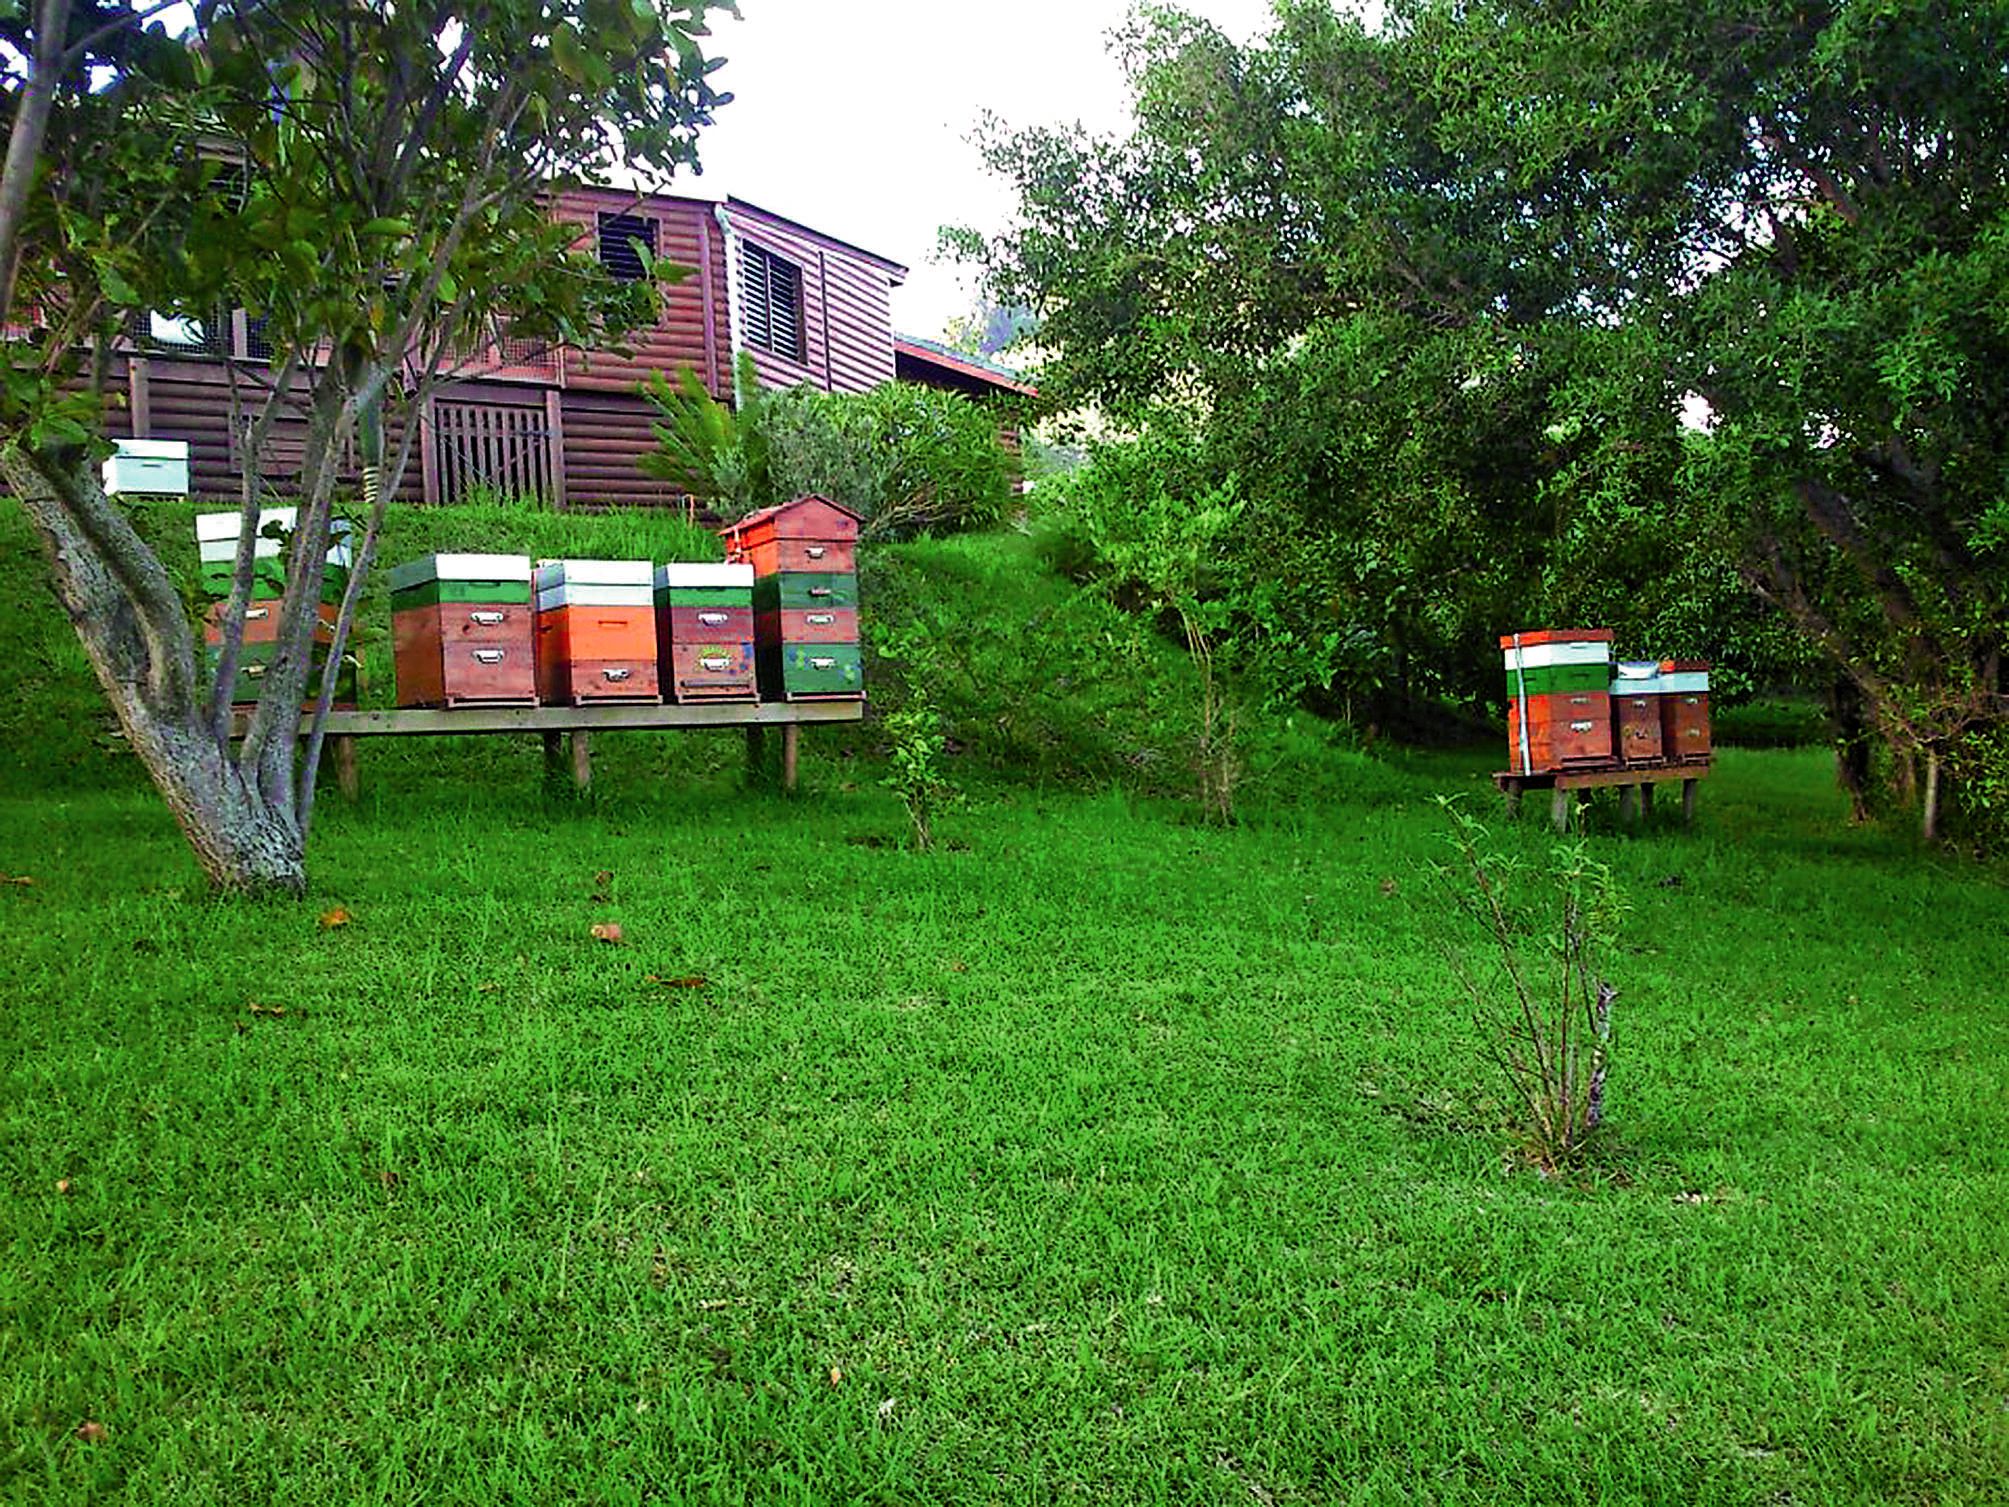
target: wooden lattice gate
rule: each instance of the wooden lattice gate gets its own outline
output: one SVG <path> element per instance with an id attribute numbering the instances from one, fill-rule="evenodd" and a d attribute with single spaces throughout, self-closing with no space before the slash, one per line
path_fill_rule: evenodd
<path id="1" fill-rule="evenodd" d="M 532 499 L 549 506 L 557 502 L 559 491 L 554 473 L 554 436 L 546 407 L 467 403 L 440 400 L 433 403 L 432 440 L 438 502 L 456 503 L 484 491 L 502 497 Z"/>

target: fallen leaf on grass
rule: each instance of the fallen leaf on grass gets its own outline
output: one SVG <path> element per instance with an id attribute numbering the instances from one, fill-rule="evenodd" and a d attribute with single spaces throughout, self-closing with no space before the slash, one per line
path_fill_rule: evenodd
<path id="1" fill-rule="evenodd" d="M 834 1387 L 840 1385 L 843 1379 L 843 1373 L 840 1367 L 832 1366 L 829 1373 L 829 1382 Z"/>
<path id="2" fill-rule="evenodd" d="M 321 914 L 319 922 L 323 929 L 333 929 L 350 925 L 352 921 L 351 914 L 343 907 L 337 906 Z"/>
<path id="3" fill-rule="evenodd" d="M 878 1405 L 877 1412 L 878 1419 L 882 1422 L 889 1420 L 892 1416 L 897 1406 L 898 1399 L 889 1397 L 885 1399 Z"/>
<path id="4" fill-rule="evenodd" d="M 400 1180 L 399 1174 L 395 1170 L 385 1169 L 380 1172 L 379 1177 L 380 1184 L 387 1190 L 396 1187 Z"/>
<path id="5" fill-rule="evenodd" d="M 56 1180 L 54 1185 L 55 1191 L 59 1196 L 68 1196 L 72 1189 L 72 1183 L 70 1179 L 62 1178 Z"/>
<path id="6" fill-rule="evenodd" d="M 621 945 L 624 939 L 623 929 L 617 922 L 594 923 L 590 929 L 591 936 L 598 941 L 611 945 Z"/>
<path id="7" fill-rule="evenodd" d="M 75 1429 L 75 1436 L 81 1441 L 88 1444 L 96 1444 L 104 1442 L 108 1437 L 108 1431 L 104 1425 L 94 1420 L 87 1420 Z"/>
<path id="8" fill-rule="evenodd" d="M 612 899 L 613 872 L 609 870 L 599 870 L 593 877 L 593 891 L 592 898 L 597 902 L 605 903 Z"/>
<path id="9" fill-rule="evenodd" d="M 666 988 L 679 989 L 701 989 L 707 987 L 708 979 L 703 975 L 692 975 L 669 977 L 652 974 L 647 974 L 644 982 Z"/>
<path id="10" fill-rule="evenodd" d="M 248 1003 L 248 1010 L 253 1016 L 264 1015 L 276 1017 L 284 1017 L 287 1012 L 286 1007 L 280 1006 L 266 1005 L 253 1001 Z"/>
<path id="11" fill-rule="evenodd" d="M 25 875 L 14 876 L 0 875 L 0 883 L 17 886 L 33 886 L 36 882 L 32 877 Z"/>
<path id="12" fill-rule="evenodd" d="M 1380 892 L 1385 896 L 1393 896 L 1398 893 L 1399 885 L 1397 880 L 1391 877 L 1383 880 L 1380 886 Z"/>
<path id="13" fill-rule="evenodd" d="M 697 1306 L 700 1312 L 712 1312 L 722 1310 L 731 1306 L 732 1300 L 726 1299 L 700 1301 Z"/>

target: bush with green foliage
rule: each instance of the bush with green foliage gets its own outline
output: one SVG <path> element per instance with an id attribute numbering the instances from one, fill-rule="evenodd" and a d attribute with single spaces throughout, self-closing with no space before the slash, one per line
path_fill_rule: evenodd
<path id="1" fill-rule="evenodd" d="M 830 393 L 808 385 L 764 391 L 749 361 L 743 358 L 738 381 L 744 399 L 737 410 L 710 395 L 697 375 L 686 368 L 674 382 L 656 372 L 643 388 L 661 417 L 654 427 L 657 444 L 642 468 L 712 502 L 728 518 L 811 492 L 828 497 L 860 514 L 868 536 L 887 537 L 988 526 L 1002 519 L 1014 493 L 1015 461 L 1000 442 L 995 415 L 962 395 L 894 381 L 864 393 Z"/>
<path id="2" fill-rule="evenodd" d="M 1517 1158 L 1547 1176 L 1565 1172 L 1583 1163 L 1604 1128 L 1615 987 L 1604 970 L 1624 910 L 1607 868 L 1589 858 L 1582 843 L 1558 849 L 1546 871 L 1534 874 L 1517 858 L 1490 849 L 1488 830 L 1451 798 L 1437 798 L 1451 822 L 1452 861 L 1434 866 L 1433 875 L 1468 929 L 1484 938 L 1477 957 L 1463 942 L 1446 948 L 1502 1093 L 1501 1112 Z"/>

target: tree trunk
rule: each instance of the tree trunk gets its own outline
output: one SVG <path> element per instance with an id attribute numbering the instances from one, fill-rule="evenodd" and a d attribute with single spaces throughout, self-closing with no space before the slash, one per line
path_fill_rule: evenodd
<path id="1" fill-rule="evenodd" d="M 63 462 L 0 448 L 0 469 L 37 530 L 50 563 L 52 581 L 130 746 L 162 795 L 211 884 L 225 892 L 299 894 L 305 890 L 304 837 L 290 807 L 269 803 L 207 722 L 186 615 L 157 559 L 105 497 L 81 455 L 56 484 L 44 471 Z M 75 504 L 92 509 L 97 539 L 73 513 Z"/>
<path id="2" fill-rule="evenodd" d="M 1870 812 L 1871 759 L 1873 732 L 1860 689 L 1847 674 L 1836 674 L 1831 683 L 1830 708 L 1834 725 L 1837 783 L 1850 800 L 1852 821 L 1858 824 L 1868 821 Z"/>
<path id="3" fill-rule="evenodd" d="M 1925 773 L 1921 823 L 1921 835 L 1924 842 L 1931 845 L 1938 837 L 1941 778 L 1941 761 L 1937 750 L 1928 749 L 1925 754 Z"/>

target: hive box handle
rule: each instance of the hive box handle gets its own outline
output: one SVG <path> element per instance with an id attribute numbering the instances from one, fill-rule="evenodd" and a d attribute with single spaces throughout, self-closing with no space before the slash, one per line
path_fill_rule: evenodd
<path id="1" fill-rule="evenodd" d="M 481 649 L 474 651 L 473 657 L 479 662 L 486 664 L 494 664 L 499 663 L 505 658 L 506 650 L 498 649 Z"/>
<path id="2" fill-rule="evenodd" d="M 822 613 L 824 614 L 809 614 L 806 619 L 807 623 L 813 625 L 826 626 L 834 623 L 834 614 Z"/>
<path id="3" fill-rule="evenodd" d="M 603 672 L 605 679 L 614 682 L 623 681 L 630 677 L 632 670 L 625 668 L 609 669 Z"/>
<path id="4" fill-rule="evenodd" d="M 700 612 L 697 617 L 700 623 L 707 626 L 718 626 L 729 622 L 729 614 L 720 612 Z"/>
<path id="5" fill-rule="evenodd" d="M 474 611 L 469 614 L 470 621 L 478 625 L 487 626 L 493 626 L 501 624 L 504 620 L 505 614 L 501 612 L 491 611 Z"/>

